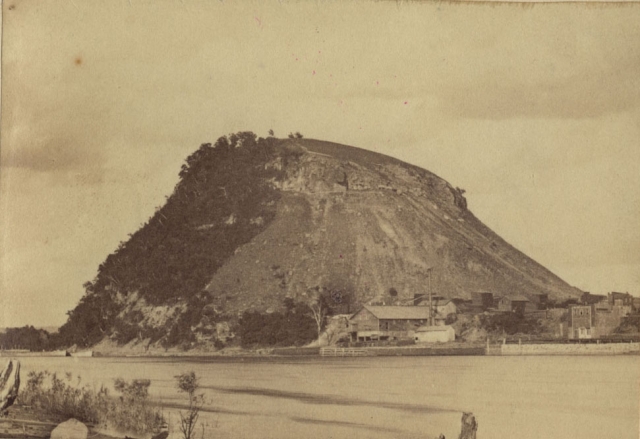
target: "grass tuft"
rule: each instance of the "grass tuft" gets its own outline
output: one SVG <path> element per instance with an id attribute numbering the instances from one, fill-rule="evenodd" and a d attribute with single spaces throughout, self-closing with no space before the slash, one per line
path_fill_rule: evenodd
<path id="1" fill-rule="evenodd" d="M 61 379 L 57 374 L 46 371 L 30 372 L 25 387 L 19 395 L 20 404 L 32 406 L 52 414 L 75 418 L 83 422 L 138 433 L 158 433 L 165 424 L 161 411 L 151 404 L 148 399 L 148 389 L 151 384 L 149 380 L 135 380 L 128 382 L 122 379 L 116 379 L 114 385 L 116 391 L 119 395 L 111 396 L 108 389 L 102 386 L 97 390 L 86 385 L 80 386 L 82 380 L 80 376 L 74 380 L 72 375 L 68 373 Z"/>

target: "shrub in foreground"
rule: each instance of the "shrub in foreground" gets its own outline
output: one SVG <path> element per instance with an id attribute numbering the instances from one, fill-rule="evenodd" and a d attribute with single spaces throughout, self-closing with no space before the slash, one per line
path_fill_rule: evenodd
<path id="1" fill-rule="evenodd" d="M 189 402 L 186 412 L 179 411 L 180 421 L 180 430 L 184 439 L 195 439 L 195 431 L 200 411 L 204 403 L 204 395 L 195 393 L 200 389 L 199 379 L 193 371 L 187 373 L 183 373 L 175 377 L 177 381 L 177 386 L 179 391 L 187 394 Z"/>
<path id="2" fill-rule="evenodd" d="M 74 386 L 72 374 L 68 373 L 62 379 L 56 374 L 46 371 L 30 372 L 25 386 L 19 396 L 20 404 L 32 406 L 50 413 L 75 418 L 83 422 L 112 427 L 117 429 L 142 433 L 157 433 L 165 423 L 160 411 L 149 403 L 148 396 L 149 380 L 135 380 L 128 382 L 118 378 L 114 384 L 115 390 L 120 394 L 117 398 L 110 396 L 108 389 L 102 386 L 97 390 L 88 386 L 80 386 L 81 376 L 77 376 L 77 381 Z"/>

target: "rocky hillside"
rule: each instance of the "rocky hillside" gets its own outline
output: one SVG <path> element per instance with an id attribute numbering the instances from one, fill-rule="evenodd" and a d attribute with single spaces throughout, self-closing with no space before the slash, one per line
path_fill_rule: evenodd
<path id="1" fill-rule="evenodd" d="M 469 298 L 472 291 L 488 290 L 500 295 L 532 295 L 543 292 L 560 301 L 581 293 L 500 238 L 469 211 L 462 191 L 430 172 L 383 155 L 353 147 L 309 139 L 258 139 L 249 132 L 219 139 L 215 146 L 204 145 L 188 159 L 174 193 L 149 221 L 101 265 L 95 281 L 86 284 L 87 293 L 61 331 L 63 337 L 84 326 L 85 345 L 109 335 L 124 342 L 133 337 L 179 341 L 181 337 L 199 328 L 216 338 L 244 311 L 274 312 L 282 308 L 285 297 L 305 304 L 326 296 L 344 313 L 363 303 L 409 301 L 418 293 L 427 293 L 431 267 L 433 291 L 447 297 Z"/>
<path id="2" fill-rule="evenodd" d="M 428 291 L 428 269 L 432 267 L 432 287 L 435 292 L 448 297 L 470 298 L 471 291 L 491 291 L 499 295 L 532 295 L 544 292 L 557 299 L 566 299 L 580 292 L 507 243 L 478 220 L 467 208 L 463 192 L 430 172 L 375 153 L 347 146 L 312 140 L 290 140 L 288 144 L 304 153 L 285 168 L 285 178 L 275 184 L 280 194 L 274 219 L 264 231 L 238 249 L 212 277 L 206 288 L 216 300 L 235 311 L 251 308 L 266 309 L 279 306 L 283 297 L 304 298 L 312 291 L 321 288 L 353 293 L 358 304 L 376 301 L 405 301 Z"/>

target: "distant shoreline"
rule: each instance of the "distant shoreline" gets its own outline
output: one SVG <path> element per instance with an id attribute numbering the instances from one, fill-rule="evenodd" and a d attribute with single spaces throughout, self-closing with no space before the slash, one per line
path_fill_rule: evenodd
<path id="1" fill-rule="evenodd" d="M 456 342 L 433 345 L 420 344 L 405 346 L 326 347 L 296 347 L 245 349 L 235 349 L 212 351 L 201 350 L 173 351 L 162 352 L 154 349 L 146 352 L 126 353 L 116 349 L 109 352 L 91 351 L 84 351 L 67 355 L 74 358 L 195 358 L 202 357 L 234 359 L 239 358 L 318 357 L 354 357 L 391 356 L 485 356 L 550 355 L 558 356 L 591 355 L 626 355 L 640 354 L 640 342 L 590 343 L 541 343 L 529 342 L 522 344 L 496 344 L 488 345 L 482 342 L 474 343 L 460 343 Z M 0 351 L 0 357 L 6 358 L 13 357 L 66 357 L 59 352 Z"/>

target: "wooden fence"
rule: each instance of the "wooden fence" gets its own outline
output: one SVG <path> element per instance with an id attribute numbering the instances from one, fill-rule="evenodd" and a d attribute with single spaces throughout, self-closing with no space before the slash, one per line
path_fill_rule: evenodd
<path id="1" fill-rule="evenodd" d="M 340 348 L 336 347 L 326 347 L 320 349 L 320 355 L 323 356 L 345 357 L 350 356 L 368 356 L 375 355 L 375 351 L 364 349 L 365 348 L 345 347 Z"/>

